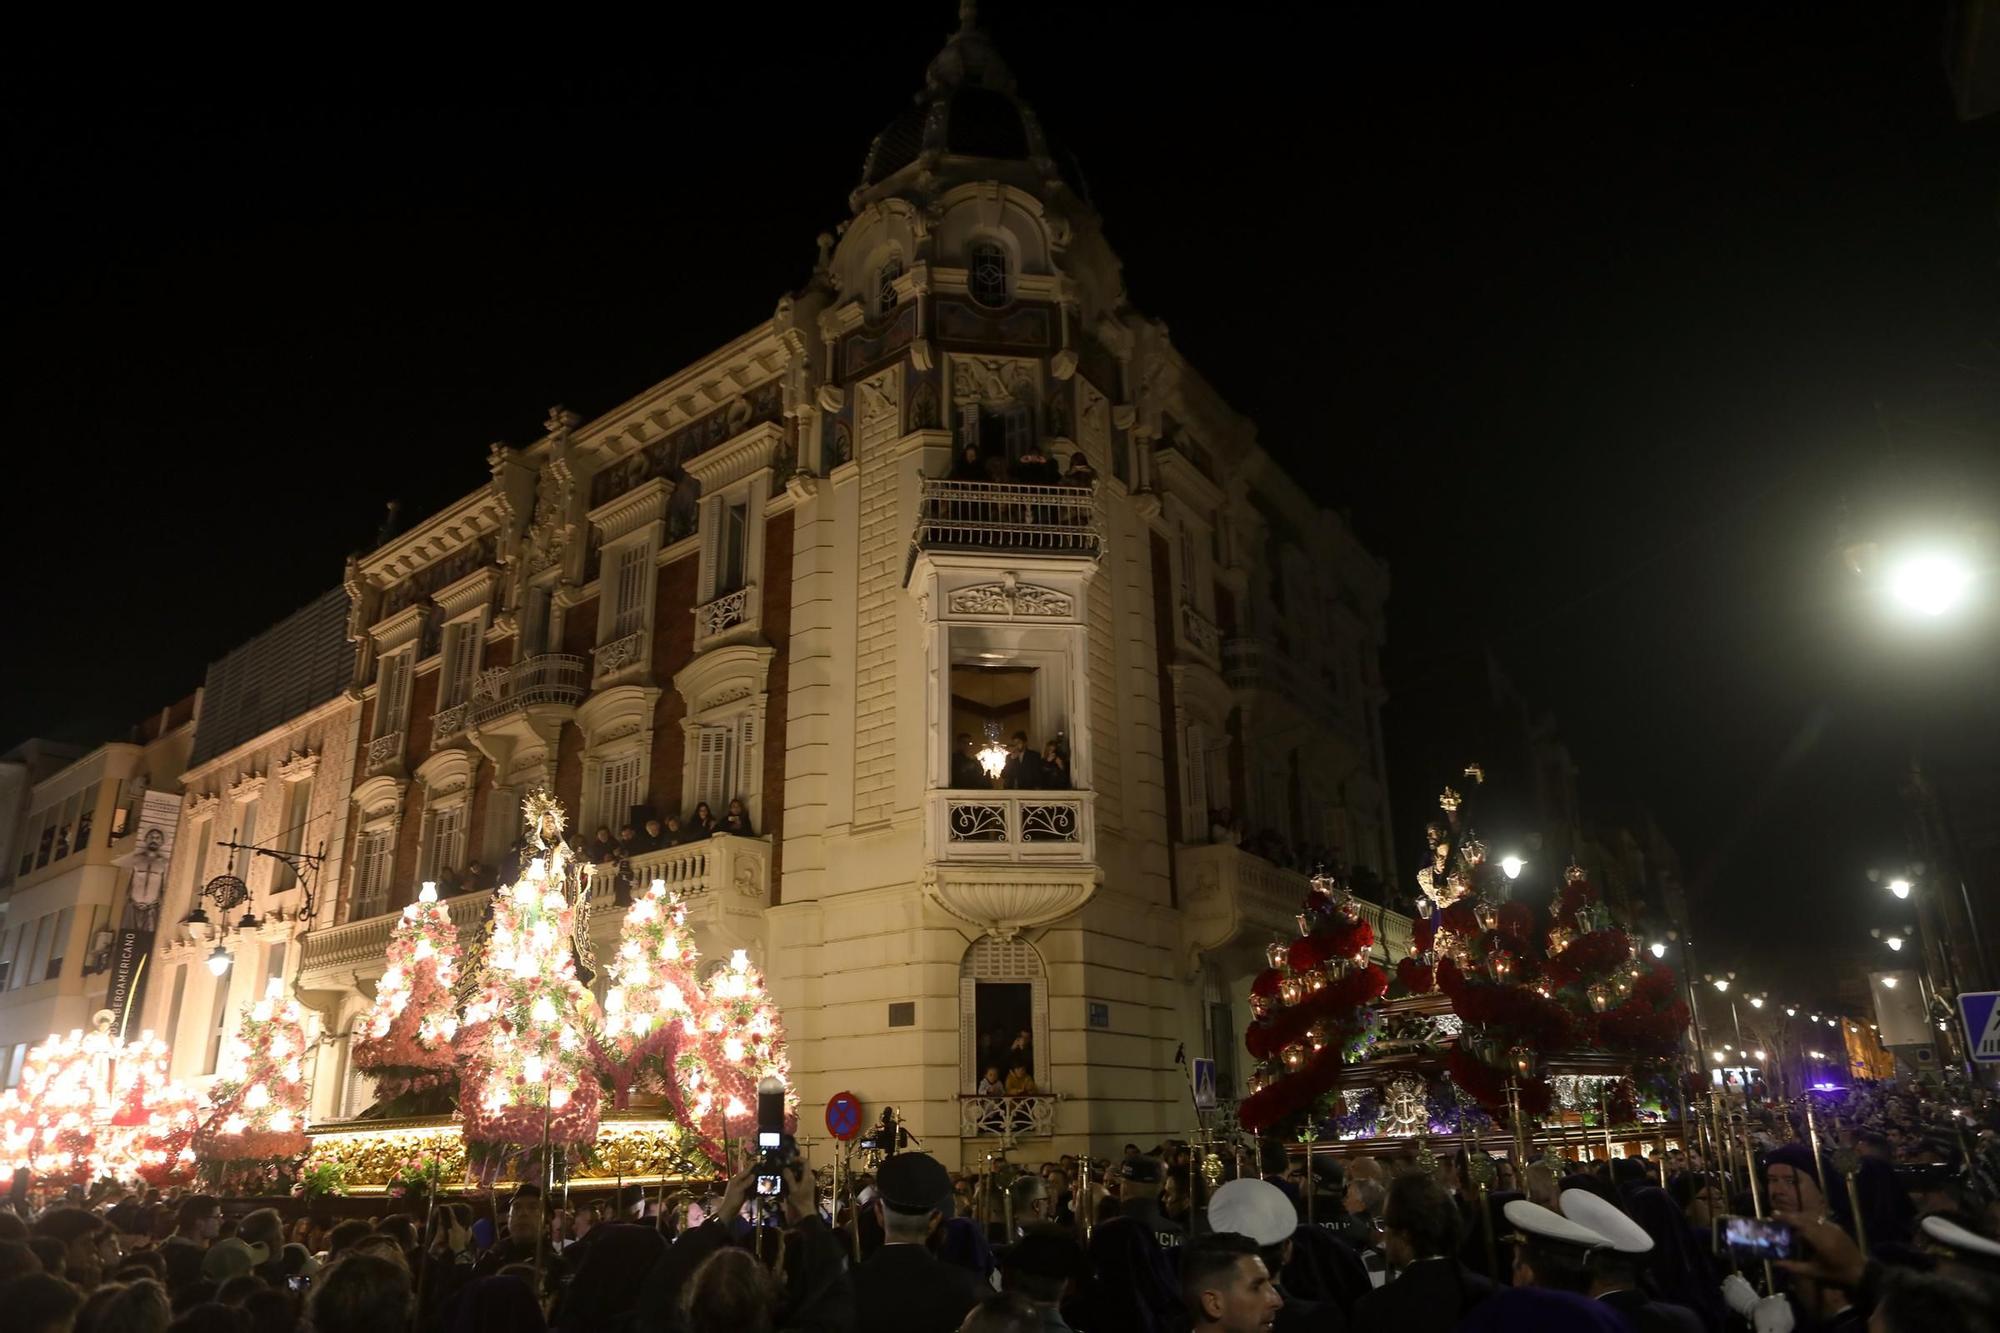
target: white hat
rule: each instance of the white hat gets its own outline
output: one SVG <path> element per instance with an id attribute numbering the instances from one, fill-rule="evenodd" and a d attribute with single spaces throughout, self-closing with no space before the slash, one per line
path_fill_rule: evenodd
<path id="1" fill-rule="evenodd" d="M 1244 1178 L 1230 1181 L 1216 1189 L 1207 1208 L 1207 1218 L 1211 1231 L 1218 1233 L 1236 1233 L 1246 1236 L 1260 1247 L 1276 1245 L 1291 1237 L 1299 1226 L 1296 1208 L 1286 1194 L 1274 1184 L 1264 1180 Z"/>
<path id="2" fill-rule="evenodd" d="M 1933 1215 L 1923 1218 L 1921 1225 L 1924 1232 L 1937 1242 L 1965 1255 L 1986 1258 L 2000 1258 L 2000 1242 L 1979 1235 L 1945 1217 Z"/>
<path id="3" fill-rule="evenodd" d="M 1654 1249 L 1654 1241 L 1635 1221 L 1612 1204 L 1587 1190 L 1567 1189 L 1561 1192 L 1560 1201 L 1563 1214 L 1568 1220 L 1581 1224 L 1600 1235 L 1613 1249 L 1622 1254 L 1644 1254 Z"/>
<path id="4" fill-rule="evenodd" d="M 1532 1239 L 1539 1239 L 1591 1249 L 1611 1247 L 1611 1242 L 1598 1232 L 1541 1205 L 1522 1199 L 1507 1201 L 1502 1210 L 1506 1220 Z"/>

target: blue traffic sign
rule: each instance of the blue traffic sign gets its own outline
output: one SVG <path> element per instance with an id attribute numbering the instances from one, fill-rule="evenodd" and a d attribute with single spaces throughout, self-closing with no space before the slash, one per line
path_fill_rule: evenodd
<path id="1" fill-rule="evenodd" d="M 1965 1029 L 1967 1045 L 1972 1061 L 1980 1063 L 2000 1063 L 2000 991 L 1960 993 L 1958 998 Z"/>

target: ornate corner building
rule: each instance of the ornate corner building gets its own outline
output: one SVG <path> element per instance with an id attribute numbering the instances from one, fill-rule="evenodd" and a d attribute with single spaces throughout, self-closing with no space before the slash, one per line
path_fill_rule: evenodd
<path id="1" fill-rule="evenodd" d="M 1288 930 L 1315 854 L 1392 873 L 1378 714 L 1384 572 L 1338 516 L 1310 502 L 1155 324 L 1132 311 L 1097 216 L 983 34 L 968 23 L 934 59 L 919 97 L 870 145 L 850 217 L 771 318 L 592 422 L 555 408 L 532 445 L 492 447 L 486 476 L 461 500 L 349 564 L 345 576 L 354 704 L 351 778 L 317 918 L 294 946 L 298 988 L 327 1020 L 315 1114 L 358 1113 L 370 1090 L 346 1072 L 343 1042 L 373 989 L 394 915 L 427 879 L 506 869 L 524 795 L 550 785 L 572 814 L 572 839 L 740 802 L 741 828 L 630 854 L 629 882 L 664 878 L 684 896 L 705 957 L 750 948 L 784 1009 L 803 1104 L 851 1088 L 874 1110 L 891 1104 L 940 1156 L 975 1158 L 997 1133 L 1072 1150 L 1187 1129 L 1188 1094 L 1175 1047 L 1215 1054 L 1231 1080 L 1244 1014 L 1233 1011 L 1273 934 Z M 615 876 L 599 875 L 592 915 L 601 950 L 619 928 Z M 474 878 L 451 906 L 463 928 L 479 921 L 485 895 Z"/>

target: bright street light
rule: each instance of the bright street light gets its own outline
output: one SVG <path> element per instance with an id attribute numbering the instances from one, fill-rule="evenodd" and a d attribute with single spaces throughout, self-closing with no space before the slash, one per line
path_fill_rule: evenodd
<path id="1" fill-rule="evenodd" d="M 1749 1002 L 1752 1007 L 1757 1009 L 1761 1009 L 1766 1001 L 1761 997 L 1750 997 Z"/>
<path id="2" fill-rule="evenodd" d="M 1906 610 L 1934 619 L 1948 614 L 1960 605 L 1975 578 L 1971 566 L 1958 556 L 1947 552 L 1923 552 L 1904 557 L 1887 572 L 1887 588 L 1892 598 Z"/>
<path id="3" fill-rule="evenodd" d="M 231 960 L 228 950 L 219 942 L 206 961 L 209 969 L 214 976 L 220 977 L 231 967 Z"/>
<path id="4" fill-rule="evenodd" d="M 1787 1006 L 1785 1012 L 1788 1017 L 1796 1017 L 1797 1011 L 1796 1007 L 1792 1006 Z"/>
<path id="5" fill-rule="evenodd" d="M 1526 863 L 1520 856 L 1510 854 L 1500 859 L 1500 865 L 1509 880 L 1517 879 Z"/>
<path id="6" fill-rule="evenodd" d="M 1767 1057 L 1765 1051 L 1760 1049 L 1753 1052 L 1752 1053 L 1758 1062 L 1763 1062 Z"/>
<path id="7" fill-rule="evenodd" d="M 1892 951 L 1900 951 L 1904 942 L 1901 936 L 1891 936 L 1886 938 L 1885 942 Z"/>
<path id="8" fill-rule="evenodd" d="M 1718 992 L 1727 992 L 1729 985 L 1729 980 L 1726 978 L 1712 978 L 1712 983 Z"/>
<path id="9" fill-rule="evenodd" d="M 1892 894 L 1900 899 L 1907 899 L 1912 891 L 1912 882 L 1906 878 L 1898 877 L 1889 881 L 1887 887 Z"/>
<path id="10" fill-rule="evenodd" d="M 1898 978 L 1891 976 L 1884 976 L 1881 983 L 1887 988 L 1894 989 L 1898 983 Z"/>
<path id="11" fill-rule="evenodd" d="M 1657 959 L 1663 959 L 1667 950 L 1667 944 L 1663 941 L 1655 941 L 1649 947 L 1651 953 Z"/>

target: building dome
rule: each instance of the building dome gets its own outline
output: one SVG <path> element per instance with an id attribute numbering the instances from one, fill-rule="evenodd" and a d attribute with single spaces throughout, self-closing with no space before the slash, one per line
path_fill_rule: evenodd
<path id="1" fill-rule="evenodd" d="M 1042 181 L 1063 184 L 1082 196 L 1080 175 L 1051 151 L 1034 112 L 1018 97 L 1013 76 L 989 38 L 977 26 L 972 2 L 961 0 L 960 26 L 927 68 L 925 85 L 912 102 L 875 137 L 865 158 L 858 198 L 906 168 L 923 160 L 934 166 L 947 158 L 982 159 L 989 163 L 1017 164 Z"/>

